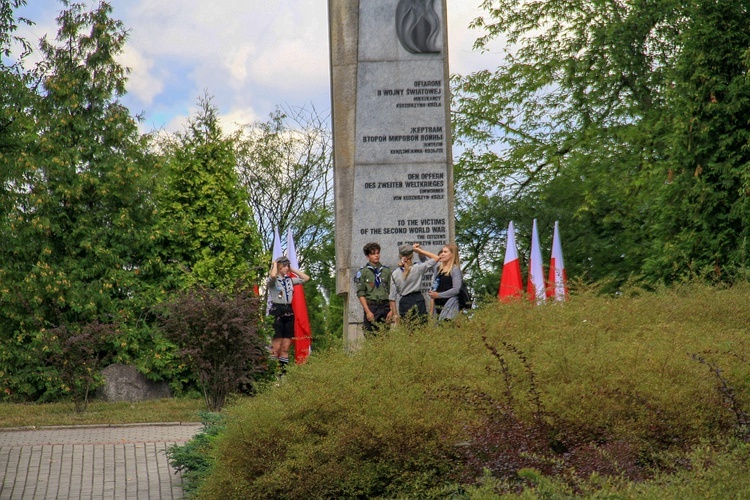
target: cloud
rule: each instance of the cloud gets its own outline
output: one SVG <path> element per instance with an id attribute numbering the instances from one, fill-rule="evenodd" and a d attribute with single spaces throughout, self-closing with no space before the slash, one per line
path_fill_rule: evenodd
<path id="1" fill-rule="evenodd" d="M 254 109 L 250 108 L 235 108 L 221 114 L 220 125 L 224 134 L 229 134 L 241 129 L 246 126 L 262 119 Z"/>
<path id="2" fill-rule="evenodd" d="M 489 52 L 482 53 L 473 49 L 473 44 L 482 34 L 479 30 L 467 28 L 476 17 L 486 16 L 486 12 L 475 6 L 473 1 L 448 2 L 449 44 L 449 65 L 451 73 L 464 75 L 484 69 L 494 69 L 499 65 L 500 61 L 499 51 L 505 43 L 501 40 L 491 43 Z"/>
<path id="3" fill-rule="evenodd" d="M 145 106 L 149 106 L 153 104 L 154 98 L 162 92 L 165 86 L 163 80 L 153 73 L 155 62 L 153 59 L 144 57 L 134 46 L 128 45 L 118 59 L 119 63 L 130 69 L 127 88 L 129 93 L 133 95 Z"/>
<path id="4" fill-rule="evenodd" d="M 158 93 L 174 89 L 187 100 L 193 101 L 205 91 L 214 96 L 216 104 L 223 109 L 257 109 L 264 116 L 276 106 L 294 98 L 297 104 L 307 101 L 329 102 L 327 0 L 273 2 L 254 0 L 225 0 L 218 4 L 194 0 L 175 2 L 171 0 L 129 0 L 134 6 L 120 11 L 126 25 L 132 28 L 129 44 L 145 59 L 154 63 L 164 73 L 156 80 L 163 85 L 155 89 L 147 82 L 142 85 L 154 92 L 153 98 L 160 100 Z M 145 76 L 157 78 L 151 69 Z"/>
<path id="5" fill-rule="evenodd" d="M 128 92 L 123 101 L 136 112 L 145 111 L 145 123 L 173 130 L 180 128 L 199 97 L 206 92 L 212 96 L 222 115 L 266 117 L 279 105 L 312 106 L 324 113 L 330 106 L 330 81 L 328 35 L 328 0 L 223 0 L 216 2 L 201 0 L 118 0 L 113 3 L 113 16 L 123 21 L 130 34 L 121 62 L 132 69 L 127 86 Z M 473 42 L 481 33 L 467 29 L 469 22 L 483 13 L 475 6 L 480 0 L 448 0 L 450 69 L 452 73 L 466 74 L 480 69 L 496 67 L 500 60 L 497 54 L 480 54 L 472 49 Z M 26 14 L 40 23 L 34 30 L 34 36 L 55 32 L 54 17 L 61 7 L 57 0 L 35 0 L 28 6 Z"/>

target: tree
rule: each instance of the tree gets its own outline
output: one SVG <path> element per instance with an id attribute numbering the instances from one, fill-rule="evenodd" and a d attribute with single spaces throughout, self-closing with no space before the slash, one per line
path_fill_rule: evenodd
<path id="1" fill-rule="evenodd" d="M 310 110 L 287 107 L 276 110 L 267 122 L 257 122 L 246 127 L 243 131 L 237 148 L 238 168 L 241 181 L 246 190 L 266 249 L 270 253 L 275 229 L 293 232 L 301 266 L 305 267 L 316 286 L 305 289 L 313 334 L 315 348 L 323 348 L 331 343 L 332 338 L 341 338 L 343 303 L 340 297 L 335 296 L 333 226 L 333 189 L 331 136 L 326 117 L 318 115 L 314 109 Z"/>
<path id="2" fill-rule="evenodd" d="M 0 187 L 5 193 L 18 176 L 19 168 L 14 160 L 14 152 L 31 140 L 31 118 L 28 112 L 33 93 L 30 87 L 32 81 L 30 73 L 24 69 L 23 62 L 31 51 L 31 47 L 27 40 L 14 34 L 20 24 L 32 25 L 30 21 L 22 18 L 16 19 L 14 10 L 26 4 L 25 0 L 0 0 Z M 21 52 L 15 60 L 13 57 L 13 44 L 21 46 Z M 9 196 L 3 196 L 1 202 L 5 202 L 4 210 L 13 203 Z"/>
<path id="3" fill-rule="evenodd" d="M 6 136 L 3 161 L 15 166 L 3 178 L 3 223 L 0 227 L 4 244 L 0 250 L 0 312 L 4 349 L 0 361 L 0 371 L 13 377 L 4 385 L 8 397 L 48 398 L 62 393 L 63 385 L 58 383 L 57 374 L 45 363 L 50 347 L 44 332 L 59 327 L 74 334 L 93 322 L 121 325 L 126 332 L 133 328 L 141 312 L 139 298 L 142 282 L 138 275 L 147 260 L 153 208 L 150 204 L 150 185 L 154 165 L 135 120 L 117 99 L 124 93 L 126 70 L 114 60 L 125 44 L 126 34 L 120 22 L 111 18 L 111 6 L 104 1 L 87 13 L 81 4 L 66 4 L 58 19 L 59 30 L 55 42 L 44 39 L 39 43 L 43 59 L 22 82 L 29 93 L 23 99 L 15 110 L 14 135 Z"/>
<path id="4" fill-rule="evenodd" d="M 257 122 L 246 127 L 242 133 L 237 152 L 239 177 L 247 192 L 266 249 L 270 251 L 273 239 L 274 229 L 292 229 L 299 248 L 317 247 L 330 238 L 332 232 L 333 196 L 331 134 L 325 123 L 327 117 L 318 115 L 315 110 L 299 109 L 288 107 L 274 111 L 267 122 Z"/>
<path id="5" fill-rule="evenodd" d="M 199 384 L 203 392 L 209 411 L 221 411 L 227 396 L 243 387 L 251 387 L 257 375 L 265 371 L 268 357 L 265 340 L 259 332 L 260 314 L 259 298 L 247 289 L 225 292 L 199 285 L 192 289 L 179 292 L 169 301 L 160 306 L 161 312 L 159 322 L 167 337 L 180 346 L 180 355 L 197 375 Z"/>
<path id="6" fill-rule="evenodd" d="M 235 170 L 236 162 L 235 150 L 236 138 L 224 136 L 218 121 L 217 111 L 207 96 L 199 100 L 200 112 L 188 122 L 187 130 L 163 144 L 167 171 L 166 177 L 157 196 L 159 207 L 159 225 L 156 234 L 157 255 L 154 261 L 154 272 L 165 274 L 174 287 L 181 289 L 197 284 L 224 289 L 234 286 L 237 281 L 255 282 L 261 262 L 261 242 L 258 236 L 247 194 L 240 184 Z"/>
<path id="7" fill-rule="evenodd" d="M 454 123 L 459 149 L 463 149 L 456 168 L 460 232 L 490 225 L 488 218 L 481 218 L 481 201 L 489 197 L 502 212 L 540 213 L 543 218 L 562 219 L 567 238 L 580 243 L 566 246 L 566 267 L 593 280 L 608 277 L 621 281 L 641 272 L 647 279 L 676 278 L 675 267 L 696 257 L 697 247 L 662 261 L 658 256 L 665 248 L 651 241 L 673 238 L 667 227 L 686 227 L 661 193 L 669 172 L 682 171 L 674 166 L 675 126 L 686 131 L 687 120 L 673 120 L 695 104 L 696 93 L 683 92 L 690 76 L 679 67 L 686 68 L 691 44 L 695 45 L 691 58 L 718 41 L 716 37 L 729 23 L 703 22 L 709 11 L 723 10 L 724 16 L 745 19 L 747 6 L 732 1 L 719 8 L 709 1 L 617 2 L 588 2 L 573 0 L 529 2 L 502 0 L 482 3 L 489 15 L 474 21 L 473 26 L 485 30 L 475 45 L 481 49 L 496 37 L 506 37 L 509 46 L 496 72 L 485 71 L 454 79 Z M 738 68 L 747 45 L 743 35 L 735 33 L 722 40 L 724 55 Z M 744 139 L 740 138 L 720 146 L 739 169 L 743 163 L 739 150 Z M 714 224 L 702 224 L 700 239 L 716 237 Z M 489 247 L 502 242 L 502 233 L 493 232 L 484 237 Z M 717 66 L 703 68 L 704 75 L 720 75 L 723 70 Z M 707 179 L 719 192 L 727 180 Z M 730 115 L 714 114 L 710 121 L 729 119 Z M 734 209 L 725 204 L 718 211 L 725 214 Z M 500 221 L 499 228 L 507 227 L 507 220 Z M 476 247 L 476 256 L 485 250 Z"/>
<path id="8" fill-rule="evenodd" d="M 748 245 L 750 209 L 749 175 L 750 169 L 750 72 L 750 34 L 744 22 L 748 15 L 747 2 L 729 0 L 720 2 L 702 1 L 689 3 L 680 40 L 681 49 L 675 63 L 675 84 L 669 95 L 672 112 L 664 118 L 669 154 L 657 174 L 659 179 L 658 208 L 653 229 L 653 247 L 645 268 L 649 273 L 669 280 L 690 273 L 709 276 L 713 279 L 724 280 L 746 276 L 750 258 Z"/>

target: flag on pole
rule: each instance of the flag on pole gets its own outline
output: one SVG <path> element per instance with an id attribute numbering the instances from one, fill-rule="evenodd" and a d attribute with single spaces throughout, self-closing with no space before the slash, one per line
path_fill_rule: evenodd
<path id="1" fill-rule="evenodd" d="M 500 286 L 498 293 L 498 299 L 504 302 L 508 302 L 514 298 L 519 298 L 522 296 L 523 286 L 519 259 L 515 239 L 515 232 L 513 222 L 510 221 L 507 234 L 507 244 L 505 257 Z"/>
<path id="2" fill-rule="evenodd" d="M 277 227 L 274 230 L 274 238 L 272 250 L 272 259 L 275 260 L 283 255 L 282 252 L 280 238 L 279 233 Z M 272 303 L 271 298 L 269 293 L 267 300 L 267 313 L 269 315 Z"/>
<path id="3" fill-rule="evenodd" d="M 562 301 L 566 299 L 568 295 L 567 280 L 563 257 L 559 232 L 558 221 L 556 221 L 554 226 L 553 241 L 550 263 L 547 291 L 547 296 L 557 301 Z"/>
<path id="4" fill-rule="evenodd" d="M 530 301 L 538 303 L 543 303 L 546 299 L 546 291 L 540 245 L 536 219 L 533 219 L 531 253 L 529 264 L 529 269 L 527 285 L 527 291 Z"/>
<path id="5" fill-rule="evenodd" d="M 311 329 L 303 286 L 300 284 L 294 286 L 294 291 L 292 299 L 292 307 L 295 319 L 293 340 L 295 351 L 295 361 L 298 365 L 304 363 L 311 351 Z M 299 265 L 291 230 L 289 228 L 287 240 L 287 257 L 289 258 L 291 266 L 295 269 L 299 269 Z"/>

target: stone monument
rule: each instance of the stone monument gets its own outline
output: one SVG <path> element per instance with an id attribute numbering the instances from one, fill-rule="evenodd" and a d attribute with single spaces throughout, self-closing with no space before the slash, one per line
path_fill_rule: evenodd
<path id="1" fill-rule="evenodd" d="M 154 382 L 148 379 L 133 366 L 117 364 L 113 364 L 101 370 L 105 383 L 96 390 L 96 397 L 102 401 L 113 402 L 138 402 L 155 399 L 168 398 L 172 396 L 167 382 Z"/>
<path id="2" fill-rule="evenodd" d="M 454 238 L 453 192 L 446 10 L 446 0 L 329 0 L 335 193 L 337 294 L 345 296 L 344 343 L 351 348 L 361 337 L 362 310 L 357 298 L 353 277 L 367 261 L 361 250 L 367 242 L 376 241 L 381 245 L 381 262 L 393 269 L 398 261 L 397 246 L 403 243 L 417 243 L 435 253 Z M 426 275 L 422 290 L 427 291 L 432 275 Z"/>

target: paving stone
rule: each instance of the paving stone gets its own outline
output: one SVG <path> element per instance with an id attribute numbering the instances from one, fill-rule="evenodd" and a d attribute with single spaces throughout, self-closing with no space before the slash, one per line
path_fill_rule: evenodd
<path id="1" fill-rule="evenodd" d="M 165 499 L 182 498 L 182 478 L 169 465 L 166 451 L 169 446 L 189 441 L 200 428 L 200 424 L 165 423 L 121 426 L 93 426 L 0 430 L 0 500 L 85 499 Z"/>

